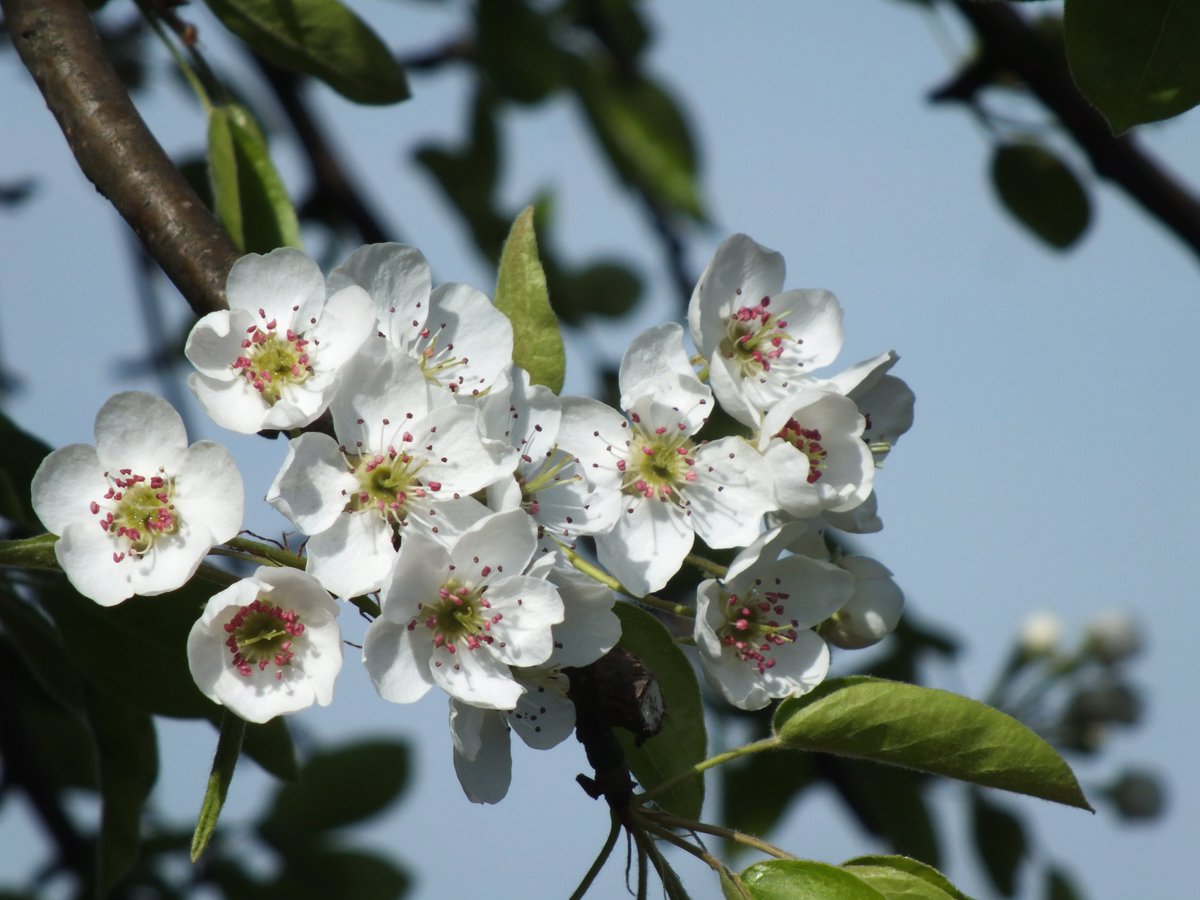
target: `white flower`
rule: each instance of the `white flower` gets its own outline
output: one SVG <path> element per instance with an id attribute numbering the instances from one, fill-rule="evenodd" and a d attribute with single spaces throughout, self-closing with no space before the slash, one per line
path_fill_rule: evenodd
<path id="1" fill-rule="evenodd" d="M 537 522 L 540 548 L 545 554 L 557 551 L 556 539 L 574 550 L 577 536 L 603 533 L 611 530 L 620 515 L 621 499 L 617 491 L 593 491 L 589 485 L 576 453 L 560 442 L 561 400 L 545 386 L 530 384 L 528 372 L 515 367 L 510 391 L 497 391 L 483 399 L 482 407 L 487 433 L 500 438 L 518 451 L 515 478 L 497 480 L 487 491 L 488 504 L 494 509 L 522 508 Z"/>
<path id="2" fill-rule="evenodd" d="M 512 675 L 525 689 L 513 711 L 483 710 L 452 698 L 450 706 L 450 724 L 454 750 L 454 766 L 465 795 L 474 803 L 495 803 L 504 798 L 511 780 L 510 731 L 515 731 L 525 744 L 535 749 L 550 749 L 570 735 L 575 725 L 575 708 L 568 696 L 570 684 L 562 669 L 568 666 L 584 666 L 600 658 L 615 646 L 621 635 L 620 621 L 612 611 L 615 593 L 574 569 L 554 568 L 549 577 L 558 586 L 567 612 L 563 622 L 553 627 L 555 649 L 550 659 L 540 666 L 513 668 Z"/>
<path id="3" fill-rule="evenodd" d="M 825 679 L 830 655 L 824 641 L 811 629 L 845 605 L 855 589 L 852 575 L 828 562 L 798 555 L 777 558 L 785 539 L 777 528 L 761 536 L 733 560 L 723 581 L 707 580 L 698 585 L 694 637 L 707 680 L 733 705 L 746 710 L 763 708 L 773 699 L 805 694 Z"/>
<path id="4" fill-rule="evenodd" d="M 859 556 L 840 556 L 833 560 L 838 567 L 850 573 L 854 579 L 854 590 L 850 599 L 821 628 L 820 633 L 828 642 L 845 649 L 861 649 L 875 644 L 894 631 L 900 620 L 904 605 L 904 594 L 893 579 L 890 570 L 872 558 Z"/>
<path id="5" fill-rule="evenodd" d="M 513 337 L 511 324 L 484 293 L 465 284 L 446 284 L 430 291 L 430 269 L 418 250 L 398 244 L 377 244 L 362 247 L 330 275 L 331 286 L 355 284 L 369 291 L 381 331 L 398 350 L 418 361 L 428 381 L 465 400 L 486 393 L 512 361 Z"/>
<path id="6" fill-rule="evenodd" d="M 55 450 L 41 464 L 32 481 L 32 505 L 47 530 L 61 536 L 55 545 L 57 560 L 79 593 L 109 607 L 137 594 L 154 595 L 177 589 L 190 579 L 213 544 L 234 538 L 241 526 L 244 500 L 242 479 L 227 449 L 207 440 L 189 446 L 181 417 L 165 400 L 149 394 L 128 391 L 111 397 L 97 414 L 95 425 L 96 447 L 78 444 Z"/>
<path id="7" fill-rule="evenodd" d="M 853 401 L 839 394 L 818 390 L 805 390 L 786 398 L 773 406 L 763 418 L 759 447 L 771 468 L 779 507 L 787 513 L 803 518 L 817 515 L 825 511 L 846 512 L 862 504 L 872 491 L 875 467 L 871 452 L 862 439 L 865 421 Z"/>
<path id="8" fill-rule="evenodd" d="M 330 405 L 337 441 L 325 434 L 307 433 L 291 441 L 284 463 L 266 498 L 312 539 L 307 544 L 309 571 L 337 596 L 350 597 L 376 590 L 383 584 L 396 553 L 393 538 L 414 528 L 446 544 L 488 512 L 485 506 L 468 496 L 512 472 L 516 452 L 480 436 L 474 407 L 456 403 L 442 391 L 432 391 L 417 363 L 378 341 L 348 365 L 344 383 Z"/>
<path id="9" fill-rule="evenodd" d="M 820 382 L 820 386 L 844 394 L 854 401 L 866 422 L 862 438 L 871 449 L 877 462 L 882 462 L 898 439 L 911 428 L 914 420 L 915 394 L 903 380 L 888 373 L 899 359 L 895 352 L 890 351 L 872 359 L 864 361 Z"/>
<path id="10" fill-rule="evenodd" d="M 689 304 L 688 321 L 693 341 L 710 366 L 710 382 L 719 402 L 731 416 L 753 429 L 758 426 L 764 412 L 804 383 L 812 371 L 833 361 L 842 348 L 842 311 L 834 295 L 824 290 L 794 290 L 781 293 L 786 272 L 781 254 L 764 248 L 745 235 L 737 234 L 721 243 L 697 284 Z"/>
<path id="11" fill-rule="evenodd" d="M 622 360 L 620 374 L 621 401 L 630 419 L 596 401 L 583 398 L 564 398 L 560 441 L 578 455 L 590 484 L 598 490 L 621 493 L 623 510 L 613 530 L 596 538 L 601 563 L 637 596 L 661 588 L 679 568 L 698 534 L 710 547 L 725 548 L 747 544 L 759 534 L 763 514 L 776 507 L 769 466 L 755 448 L 736 436 L 701 444 L 690 439 L 709 416 L 712 395 L 692 371 L 682 344 L 682 328 L 671 323 L 647 330 L 634 341 Z"/>
<path id="12" fill-rule="evenodd" d="M 523 511 L 513 510 L 489 515 L 464 532 L 449 550 L 418 534 L 407 535 L 380 598 L 382 613 L 368 628 L 363 647 L 364 664 L 382 698 L 401 704 L 419 699 L 435 684 L 465 703 L 489 709 L 514 709 L 524 690 L 508 667 L 538 665 L 549 659 L 553 649 L 552 626 L 564 620 L 564 606 L 557 589 L 542 577 L 523 574 L 536 549 L 536 527 Z"/>
<path id="13" fill-rule="evenodd" d="M 311 423 L 326 409 L 340 367 L 353 356 L 371 332 L 374 323 L 368 295 L 359 287 L 347 286 L 326 299 L 326 283 L 316 263 L 296 249 L 280 248 L 266 255 L 250 254 L 236 261 L 228 277 L 226 291 L 230 309 L 207 314 L 196 323 L 188 337 L 184 353 L 198 370 L 189 377 L 189 385 L 214 421 L 231 430 L 250 434 L 263 429 L 291 429 Z"/>
<path id="14" fill-rule="evenodd" d="M 341 635 L 336 620 L 340 608 L 313 577 L 294 569 L 265 566 L 212 597 L 189 634 L 187 652 L 192 677 L 204 695 L 248 721 L 258 723 L 317 704 L 327 706 L 332 700 L 334 683 L 342 665 Z"/>

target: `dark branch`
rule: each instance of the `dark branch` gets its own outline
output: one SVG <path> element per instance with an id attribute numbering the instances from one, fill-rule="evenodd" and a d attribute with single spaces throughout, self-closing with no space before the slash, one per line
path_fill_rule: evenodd
<path id="1" fill-rule="evenodd" d="M 954 5 L 976 31 L 987 64 L 1016 73 L 1038 100 L 1056 115 L 1065 129 L 1088 156 L 1096 173 L 1116 184 L 1200 256 L 1200 200 L 1176 180 L 1140 147 L 1132 136 L 1114 137 L 1102 116 L 1080 92 L 1071 77 L 1064 54 L 1042 38 L 1026 23 L 1021 15 L 1003 3 L 981 3 L 956 0 Z M 961 84 L 957 93 L 948 96 L 961 100 Z"/>
<path id="2" fill-rule="evenodd" d="M 198 315 L 227 307 L 224 290 L 227 273 L 240 252 L 173 164 L 144 123 L 104 54 L 99 37 L 81 0 L 0 0 L 14 45 L 55 116 L 82 171 L 119 212 Z"/>

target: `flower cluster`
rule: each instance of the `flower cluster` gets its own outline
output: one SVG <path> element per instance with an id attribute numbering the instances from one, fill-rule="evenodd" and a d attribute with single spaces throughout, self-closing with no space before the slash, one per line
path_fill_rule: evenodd
<path id="1" fill-rule="evenodd" d="M 843 556 L 826 530 L 872 531 L 880 526 L 873 490 L 876 465 L 912 422 L 913 394 L 889 372 L 898 358 L 890 352 L 829 377 L 818 374 L 842 349 L 842 311 L 826 290 L 784 290 L 783 257 L 738 234 L 720 245 L 693 292 L 686 323 L 654 326 L 633 339 L 619 366 L 619 408 L 585 397 L 559 397 L 513 363 L 513 327 L 484 294 L 464 285 L 433 286 L 428 263 L 414 248 L 389 243 L 363 247 L 327 277 L 295 249 L 247 256 L 234 265 L 227 287 L 230 309 L 203 317 L 188 338 L 192 390 L 216 422 L 236 431 L 283 430 L 292 438 L 266 499 L 306 537 L 306 572 L 266 565 L 211 599 L 187 642 L 190 667 L 202 692 L 252 722 L 330 701 L 342 659 L 338 601 L 378 607 L 362 643 L 363 664 L 382 699 L 409 704 L 436 686 L 448 695 L 456 771 L 471 800 L 496 803 L 508 790 L 510 728 L 534 748 L 551 747 L 570 734 L 575 722 L 565 669 L 594 663 L 621 638 L 613 587 L 649 606 L 678 611 L 687 597 L 657 598 L 688 562 L 712 576 L 695 588 L 693 640 L 708 681 L 731 703 L 746 710 L 811 690 L 827 673 L 830 642 L 845 648 L 868 646 L 895 628 L 904 600 L 886 568 L 868 558 Z M 102 604 L 170 590 L 186 582 L 213 544 L 233 537 L 241 522 L 241 482 L 223 450 L 205 442 L 188 447 L 176 414 L 155 397 L 125 393 L 108 402 L 97 421 L 97 448 L 67 447 L 47 459 L 34 482 L 34 500 L 73 584 Z M 734 551 L 727 569 L 706 557 L 708 549 Z M 593 540 L 599 567 L 585 561 Z"/>

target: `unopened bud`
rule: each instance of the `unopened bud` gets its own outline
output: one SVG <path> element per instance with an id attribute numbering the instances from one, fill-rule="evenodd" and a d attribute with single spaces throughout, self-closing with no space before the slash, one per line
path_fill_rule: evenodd
<path id="1" fill-rule="evenodd" d="M 895 629 L 900 619 L 904 604 L 903 593 L 891 577 L 892 573 L 880 563 L 867 557 L 848 556 L 837 560 L 837 564 L 855 577 L 854 593 L 846 605 L 820 627 L 820 633 L 828 642 L 845 649 L 859 649 L 873 645 Z"/>
<path id="2" fill-rule="evenodd" d="M 1063 630 L 1063 621 L 1055 614 L 1048 611 L 1040 611 L 1027 616 L 1021 626 L 1019 641 L 1019 647 L 1024 656 L 1031 659 L 1050 656 L 1058 649 Z"/>

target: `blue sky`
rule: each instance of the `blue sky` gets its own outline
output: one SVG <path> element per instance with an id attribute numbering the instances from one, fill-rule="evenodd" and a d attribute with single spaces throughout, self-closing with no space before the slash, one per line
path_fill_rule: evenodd
<path id="1" fill-rule="evenodd" d="M 1147 763 L 1165 775 L 1171 792 L 1167 815 L 1154 825 L 1120 829 L 1106 812 L 1093 816 L 1024 798 L 994 798 L 1032 818 L 1037 853 L 1066 862 L 1091 898 L 1145 896 L 1148 872 L 1156 896 L 1185 896 L 1192 882 L 1178 861 L 1200 833 L 1200 777 L 1193 762 L 1200 733 L 1190 687 L 1197 675 L 1189 610 L 1195 594 L 1188 561 L 1199 538 L 1196 470 L 1183 457 L 1200 442 L 1191 353 L 1200 322 L 1196 259 L 1069 154 L 1092 190 L 1095 220 L 1077 249 L 1061 255 L 1032 240 L 1001 211 L 987 181 L 989 139 L 965 113 L 923 101 L 970 44 L 951 19 L 936 27 L 910 3 L 856 2 L 838 4 L 663 2 L 648 10 L 660 27 L 650 66 L 684 102 L 702 149 L 702 181 L 715 226 L 695 234 L 690 264 L 697 273 L 722 237 L 738 230 L 785 254 L 789 287 L 828 287 L 844 305 L 847 345 L 835 369 L 892 348 L 918 398 L 916 422 L 876 480 L 886 530 L 861 545 L 895 572 L 914 610 L 961 636 L 968 650 L 961 664 L 935 673 L 938 685 L 977 697 L 986 691 L 1025 615 L 1053 608 L 1076 632 L 1099 611 L 1119 608 L 1139 617 L 1149 648 L 1132 671 L 1150 701 L 1143 726 L 1115 737 L 1102 765 L 1077 767 L 1086 788 L 1126 763 Z M 32 203 L 0 218 L 0 350 L 26 384 L 7 411 L 53 445 L 89 440 L 94 411 L 116 390 L 157 387 L 121 370 L 143 347 L 124 227 L 77 170 L 39 96 L 10 53 L 0 56 L 0 95 L 10 120 L 25 123 L 0 143 L 0 177 L 37 176 L 41 189 Z M 515 896 L 528 876 L 550 897 L 568 894 L 605 837 L 608 816 L 572 782 L 587 767 L 574 740 L 544 754 L 517 748 L 511 795 L 496 808 L 475 808 L 461 796 L 451 766 L 445 702 L 433 696 L 409 709 L 382 703 L 351 657 L 333 707 L 301 716 L 297 725 L 327 740 L 386 731 L 418 743 L 418 781 L 400 810 L 363 834 L 371 846 L 394 849 L 424 875 L 419 896 L 434 897 L 449 878 L 464 896 Z M 515 209 L 545 186 L 557 191 L 557 240 L 570 258 L 617 254 L 639 266 L 653 297 L 630 322 L 591 329 L 570 339 L 568 391 L 588 391 L 591 358 L 617 359 L 632 333 L 676 315 L 675 297 L 654 253 L 654 238 L 588 141 L 578 109 L 563 101 L 513 117 L 504 199 Z M 413 79 L 415 99 L 393 109 L 353 108 L 323 89 L 314 94 L 357 178 L 381 210 L 432 262 L 437 280 L 465 281 L 489 290 L 494 279 L 430 182 L 397 148 L 432 135 L 459 142 L 468 80 L 449 74 Z M 194 815 L 216 735 L 207 725 L 174 725 L 164 733 L 161 808 L 182 820 Z M 831 798 L 817 796 L 797 809 L 775 841 L 799 854 L 833 862 L 877 848 L 846 821 Z M 357 5 L 394 47 L 412 50 L 452 31 L 458 7 L 383 2 Z M 148 121 L 171 151 L 197 150 L 205 135 L 201 113 L 175 87 L 161 87 L 141 101 Z M 1200 121 L 1194 115 L 1143 131 L 1143 142 L 1187 181 L 1200 186 Z M 251 498 L 263 494 L 282 458 L 283 447 L 221 432 L 192 407 L 193 436 L 225 441 L 239 457 Z M 234 784 L 231 820 L 253 811 L 268 781 L 247 764 Z M 958 790 L 938 790 L 944 839 L 959 850 L 966 824 Z M 987 896 L 983 874 L 959 851 L 947 869 L 966 891 Z M 5 847 L 38 846 L 27 821 L 8 813 L 0 822 Z M 715 881 L 683 859 L 679 863 L 696 897 L 718 896 Z M 280 141 L 277 155 L 289 184 L 301 188 L 296 151 Z M 248 528 L 279 532 L 283 520 L 251 502 Z M 619 896 L 620 865 L 614 865 L 596 896 Z M 198 7 L 189 6 L 204 39 L 218 31 Z M 0 881 L 22 853 L 0 862 Z M 1008 108 L 1039 122 L 1037 110 Z"/>

